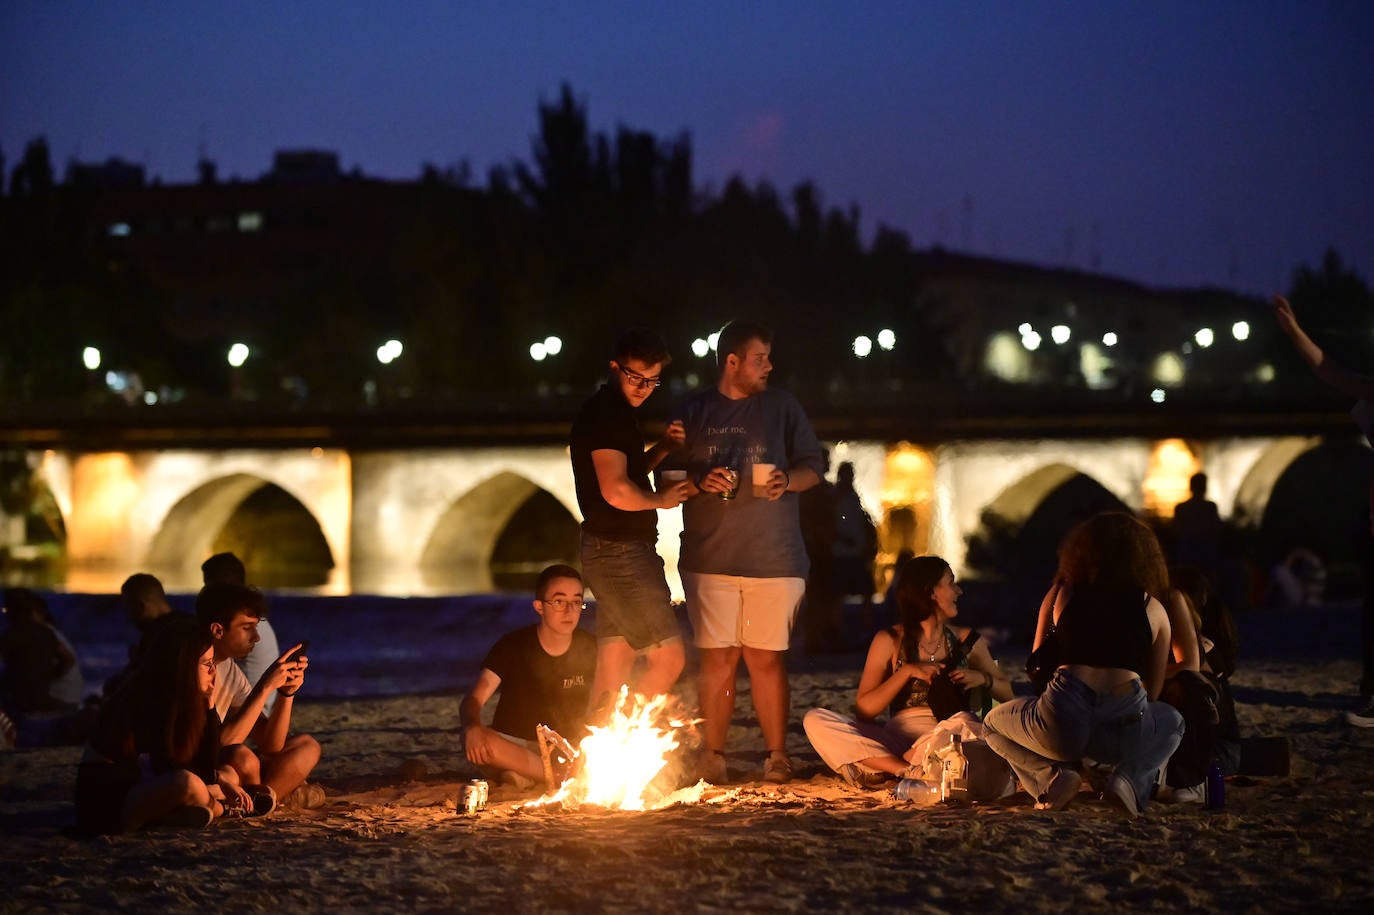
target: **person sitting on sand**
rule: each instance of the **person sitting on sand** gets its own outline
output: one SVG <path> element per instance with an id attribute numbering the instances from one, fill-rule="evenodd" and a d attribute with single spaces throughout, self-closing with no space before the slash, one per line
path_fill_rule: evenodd
<path id="1" fill-rule="evenodd" d="M 906 775 L 915 760 L 906 758 L 920 738 L 931 732 L 945 715 L 937 715 L 931 708 L 931 682 L 944 671 L 961 691 L 985 691 L 998 701 L 1012 698 L 1011 682 L 1001 671 L 975 630 L 952 624 L 961 591 L 947 562 L 936 556 L 913 557 L 899 568 L 894 590 L 901 622 L 873 635 L 856 696 L 857 721 L 827 709 L 812 709 L 802 721 L 808 737 L 821 759 L 853 786 L 872 787 L 887 779 Z M 889 714 L 885 725 L 874 723 L 885 708 Z M 964 698 L 962 711 L 969 711 L 969 700 Z"/>
<path id="2" fill-rule="evenodd" d="M 991 710 L 984 720 L 987 744 L 1007 761 L 1039 809 L 1062 809 L 1077 796 L 1083 779 L 1078 769 L 1085 757 L 1113 767 L 1102 794 L 1133 817 L 1143 810 L 1155 786 L 1158 772 L 1181 741 L 1184 721 L 1175 708 L 1156 701 L 1164 680 L 1171 646 L 1170 618 L 1159 598 L 1168 598 L 1168 575 L 1160 545 L 1148 526 L 1127 513 L 1110 512 L 1097 515 L 1073 528 L 1061 544 L 1058 574 L 1040 606 L 1034 651 L 1053 651 L 1053 676 L 1042 695 L 1015 699 Z"/>
<path id="3" fill-rule="evenodd" d="M 134 573 L 122 583 L 120 591 L 120 605 L 129 621 L 137 629 L 138 639 L 129 648 L 127 666 L 106 681 L 102 690 L 105 695 L 112 695 L 132 671 L 146 645 L 151 644 L 163 626 L 189 619 L 191 615 L 172 610 L 160 579 L 148 573 Z"/>
<path id="4" fill-rule="evenodd" d="M 275 632 L 266 616 L 259 618 L 257 625 L 258 641 L 254 644 L 247 657 L 236 662 L 251 684 L 256 683 L 279 655 L 280 651 Z M 204 585 L 223 583 L 247 585 L 245 564 L 233 552 L 221 552 L 211 556 L 202 563 L 201 568 Z M 268 695 L 264 705 L 264 712 L 269 715 L 275 702 L 275 695 Z"/>
<path id="5" fill-rule="evenodd" d="M 75 651 L 53 621 L 43 597 L 26 588 L 6 588 L 3 595 L 4 613 L 9 622 L 9 629 L 0 636 L 0 657 L 5 662 L 0 674 L 0 702 L 10 714 L 20 719 L 27 716 L 74 712 L 81 704 L 84 694 L 84 683 Z"/>
<path id="6" fill-rule="evenodd" d="M 203 827 L 227 810 L 252 811 L 253 801 L 232 766 L 220 763 L 220 721 L 211 704 L 217 674 L 210 632 L 189 615 L 179 614 L 147 643 L 139 664 L 103 704 L 76 775 L 75 802 L 78 830 L 95 835 L 134 831 L 149 826 Z M 147 754 L 148 768 L 141 768 L 140 755 Z"/>
<path id="7" fill-rule="evenodd" d="M 235 662 L 247 655 L 257 640 L 256 623 L 264 613 L 264 597 L 256 589 L 222 582 L 204 587 L 196 599 L 197 618 L 212 634 L 217 672 L 213 702 L 222 722 L 221 741 L 225 758 L 234 766 L 246 786 L 261 785 L 269 789 L 274 800 L 286 806 L 313 808 L 325 803 L 324 790 L 305 781 L 321 757 L 320 743 L 305 733 L 288 736 L 294 699 L 303 682 L 308 660 L 298 642 L 271 665 L 256 684 L 250 683 Z M 274 690 L 277 698 L 270 714 L 264 714 L 265 699 Z M 251 737 L 256 744 L 256 753 L 244 743 Z"/>
<path id="8" fill-rule="evenodd" d="M 581 737 L 596 668 L 597 646 L 595 637 L 577 627 L 584 607 L 583 583 L 578 571 L 567 565 L 552 565 L 541 572 L 536 583 L 533 607 L 540 621 L 502 636 L 484 658 L 477 679 L 460 704 L 463 747 L 466 758 L 488 776 L 524 789 L 544 780 L 543 760 L 538 750 L 536 727 L 544 723 L 575 745 Z M 499 688 L 500 696 L 490 726 L 482 724 L 482 710 Z"/>

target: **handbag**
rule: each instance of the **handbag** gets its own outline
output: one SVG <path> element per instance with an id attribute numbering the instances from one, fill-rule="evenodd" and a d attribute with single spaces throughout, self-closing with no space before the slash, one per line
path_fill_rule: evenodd
<path id="1" fill-rule="evenodd" d="M 927 703 L 937 721 L 943 721 L 960 712 L 969 712 L 969 693 L 953 681 L 949 674 L 949 668 L 944 668 L 930 678 L 928 690 Z"/>

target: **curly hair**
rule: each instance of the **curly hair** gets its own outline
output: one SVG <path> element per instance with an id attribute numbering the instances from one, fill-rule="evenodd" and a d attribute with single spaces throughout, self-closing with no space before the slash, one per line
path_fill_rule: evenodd
<path id="1" fill-rule="evenodd" d="M 1123 512 L 1105 512 L 1092 517 L 1074 527 L 1065 537 L 1060 546 L 1057 581 L 1077 586 L 1126 587 L 1142 590 L 1163 603 L 1168 597 L 1169 577 L 1163 552 L 1156 537 L 1148 525 L 1131 514 Z"/>
<path id="2" fill-rule="evenodd" d="M 914 659 L 919 653 L 917 649 L 921 632 L 921 624 L 937 612 L 932 593 L 943 577 L 951 568 L 946 560 L 938 556 L 926 555 L 909 559 L 898 568 L 897 575 L 897 584 L 894 592 L 902 631 L 902 639 L 905 657 Z"/>

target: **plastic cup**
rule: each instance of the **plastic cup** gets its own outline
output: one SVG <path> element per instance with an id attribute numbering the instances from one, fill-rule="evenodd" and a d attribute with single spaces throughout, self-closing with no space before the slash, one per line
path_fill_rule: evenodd
<path id="1" fill-rule="evenodd" d="M 755 498 L 767 498 L 767 484 L 770 476 L 776 468 L 774 464 L 768 463 L 755 463 L 752 467 L 752 493 Z"/>
<path id="2" fill-rule="evenodd" d="M 665 470 L 660 473 L 660 477 L 663 482 L 671 484 L 685 481 L 687 474 L 686 470 Z"/>

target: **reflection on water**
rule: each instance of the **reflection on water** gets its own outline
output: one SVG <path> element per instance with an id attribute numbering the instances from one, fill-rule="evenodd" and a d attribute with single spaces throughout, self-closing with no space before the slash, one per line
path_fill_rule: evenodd
<path id="1" fill-rule="evenodd" d="M 359 564 L 351 568 L 288 567 L 249 568 L 249 582 L 265 591 L 321 596 L 373 595 L 391 597 L 424 597 L 455 596 L 531 590 L 535 578 L 546 565 L 568 559 L 551 559 L 547 561 L 497 564 L 453 563 L 417 568 Z M 111 564 L 43 564 L 6 566 L 0 576 L 2 584 L 77 594 L 117 594 L 122 583 L 133 573 L 147 572 L 159 577 L 168 593 L 194 593 L 200 589 L 203 579 L 198 565 L 167 567 L 128 567 Z"/>

